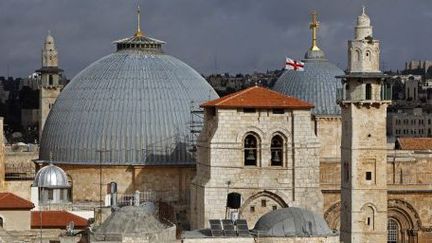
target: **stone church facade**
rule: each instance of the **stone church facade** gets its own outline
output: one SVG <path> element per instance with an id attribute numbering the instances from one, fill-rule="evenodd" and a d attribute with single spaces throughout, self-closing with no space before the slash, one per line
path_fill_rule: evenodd
<path id="1" fill-rule="evenodd" d="M 322 214 L 323 199 L 319 187 L 319 142 L 313 131 L 310 111 L 312 105 L 292 97 L 285 96 L 273 91 L 261 87 L 255 86 L 226 97 L 208 102 L 201 106 L 205 108 L 204 127 L 198 139 L 197 173 L 191 185 L 191 228 L 198 228 L 207 227 L 209 219 L 230 217 L 231 208 L 227 208 L 227 195 L 231 193 L 237 193 L 241 195 L 241 202 L 238 211 L 239 216 L 248 220 L 249 225 L 253 226 L 259 217 L 268 212 L 278 208 L 295 206 L 305 208 Z"/>

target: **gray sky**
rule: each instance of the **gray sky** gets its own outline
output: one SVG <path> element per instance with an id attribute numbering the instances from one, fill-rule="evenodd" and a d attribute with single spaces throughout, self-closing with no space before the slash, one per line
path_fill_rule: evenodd
<path id="1" fill-rule="evenodd" d="M 154 0 L 145 1 L 141 0 L 142 18 L 142 29 L 147 35 L 167 42 L 164 48 L 166 52 L 181 59 L 202 73 L 225 72 L 250 72 L 281 68 L 285 56 L 301 59 L 310 44 L 310 33 L 308 26 L 310 19 L 310 11 L 317 9 L 321 26 L 319 33 L 319 45 L 325 52 L 330 61 L 342 68 L 346 66 L 346 41 L 352 37 L 355 20 L 361 11 L 361 5 L 365 4 L 374 28 L 374 36 L 381 40 L 381 57 L 386 69 L 402 69 L 408 59 L 432 59 L 431 41 L 432 37 L 432 0 L 376 0 L 372 1 L 348 0 Z M 94 61 L 114 51 L 113 41 L 133 35 L 136 27 L 136 0 L 0 0 L 0 76 L 6 75 L 8 65 L 10 74 L 14 76 L 26 76 L 40 67 L 40 55 L 42 44 L 49 29 L 55 38 L 61 65 L 69 78 Z"/>

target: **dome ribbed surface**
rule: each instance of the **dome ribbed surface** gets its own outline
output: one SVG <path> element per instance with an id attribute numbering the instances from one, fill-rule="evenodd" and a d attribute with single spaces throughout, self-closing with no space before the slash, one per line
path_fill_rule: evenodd
<path id="1" fill-rule="evenodd" d="M 315 107 L 312 111 L 313 114 L 318 115 L 340 115 L 340 108 L 336 102 L 336 89 L 342 87 L 341 80 L 334 77 L 345 73 L 339 68 L 325 59 L 324 54 L 320 51 L 316 53 L 313 51 L 309 51 L 306 55 L 304 62 L 304 71 L 286 70 L 276 82 L 273 89 L 286 95 L 293 96 L 312 103 Z"/>
<path id="2" fill-rule="evenodd" d="M 260 236 L 275 237 L 298 236 L 302 237 L 317 236 L 329 236 L 334 234 L 331 230 L 322 216 L 308 210 L 301 208 L 291 207 L 289 208 L 284 208 L 272 211 L 262 216 L 255 225 L 253 231 Z"/>
<path id="3" fill-rule="evenodd" d="M 214 90 L 195 70 L 176 58 L 162 53 L 157 53 L 140 50 L 126 49 L 111 54 L 95 62 L 76 75 L 60 94 L 49 115 L 42 134 L 40 153 L 40 160 L 48 160 L 50 151 L 53 155 L 52 159 L 57 163 L 86 164 L 94 164 L 100 161 L 104 164 L 143 164 L 147 165 L 190 164 L 195 162 L 188 147 L 190 141 L 191 101 L 195 107 L 208 100 L 218 98 Z M 100 153 L 96 150 L 102 150 L 107 151 Z"/>
<path id="4" fill-rule="evenodd" d="M 37 173 L 33 182 L 33 186 L 47 188 L 66 188 L 70 187 L 67 177 L 66 173 L 60 168 L 52 164 L 49 164 L 49 165 L 42 167 Z"/>

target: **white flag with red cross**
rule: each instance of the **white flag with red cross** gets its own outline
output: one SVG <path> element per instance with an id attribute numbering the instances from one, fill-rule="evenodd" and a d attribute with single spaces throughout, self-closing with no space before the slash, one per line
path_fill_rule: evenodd
<path id="1" fill-rule="evenodd" d="M 287 57 L 286 58 L 285 69 L 289 70 L 300 71 L 304 71 L 304 63 L 300 61 L 293 60 Z"/>

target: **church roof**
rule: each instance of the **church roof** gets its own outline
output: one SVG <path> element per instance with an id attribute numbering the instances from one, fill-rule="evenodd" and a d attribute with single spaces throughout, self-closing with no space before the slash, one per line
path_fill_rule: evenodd
<path id="1" fill-rule="evenodd" d="M 29 210 L 33 208 L 34 208 L 34 204 L 31 202 L 12 193 L 8 192 L 4 192 L 0 193 L 0 210 Z"/>
<path id="2" fill-rule="evenodd" d="M 405 150 L 432 150 L 432 138 L 420 137 L 401 137 L 396 139 L 396 149 Z"/>
<path id="3" fill-rule="evenodd" d="M 221 98 L 210 101 L 205 103 L 200 106 L 203 107 L 213 107 L 225 109 L 234 108 L 275 108 L 298 109 L 309 109 L 313 108 L 313 105 L 309 103 L 294 97 L 288 96 L 263 87 L 258 86 L 255 86 L 239 91 Z"/>
<path id="4" fill-rule="evenodd" d="M 75 228 L 82 229 L 86 228 L 88 226 L 88 222 L 86 219 L 66 211 L 31 211 L 31 228 L 36 229 L 43 228 L 47 228 L 66 229 L 70 222 L 73 222 Z"/>

